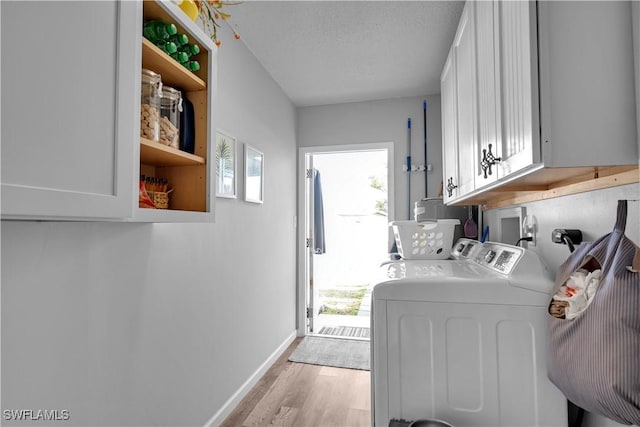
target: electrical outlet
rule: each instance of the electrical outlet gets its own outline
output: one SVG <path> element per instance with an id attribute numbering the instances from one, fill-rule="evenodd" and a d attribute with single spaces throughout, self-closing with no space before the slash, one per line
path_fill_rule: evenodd
<path id="1" fill-rule="evenodd" d="M 552 232 L 552 242 L 562 244 L 567 244 L 566 239 L 567 239 L 574 244 L 580 244 L 582 241 L 582 234 L 581 230 L 575 229 L 554 229 Z"/>
<path id="2" fill-rule="evenodd" d="M 531 215 L 526 215 L 523 220 L 522 227 L 522 237 L 530 237 L 533 239 L 527 243 L 529 247 L 536 247 L 536 237 L 538 225 L 535 216 Z"/>

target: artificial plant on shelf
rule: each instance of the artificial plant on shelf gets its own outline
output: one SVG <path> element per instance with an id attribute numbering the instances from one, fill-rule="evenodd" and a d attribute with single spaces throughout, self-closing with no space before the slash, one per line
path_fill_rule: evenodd
<path id="1" fill-rule="evenodd" d="M 232 6 L 240 4 L 242 2 L 215 0 L 194 0 L 197 7 L 201 25 L 204 31 L 211 36 L 212 39 L 217 46 L 221 46 L 221 42 L 217 36 L 217 29 L 221 27 L 220 22 L 226 22 L 232 30 L 235 39 L 240 39 L 240 36 L 229 23 L 230 14 L 223 11 L 223 7 Z"/>

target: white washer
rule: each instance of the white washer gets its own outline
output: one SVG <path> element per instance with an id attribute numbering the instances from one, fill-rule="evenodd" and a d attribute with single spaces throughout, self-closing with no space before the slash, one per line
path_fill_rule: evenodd
<path id="1" fill-rule="evenodd" d="M 546 370 L 545 317 L 553 282 L 550 272 L 535 253 L 519 247 L 495 243 L 486 243 L 468 247 L 469 240 L 461 241 L 454 246 L 453 259 L 436 261 L 404 260 L 384 264 L 378 270 L 372 295 L 372 416 L 375 427 L 387 427 L 391 419 L 413 420 L 435 418 L 446 421 L 457 427 L 470 426 L 521 426 L 534 427 L 567 426 L 566 397 L 548 380 Z"/>

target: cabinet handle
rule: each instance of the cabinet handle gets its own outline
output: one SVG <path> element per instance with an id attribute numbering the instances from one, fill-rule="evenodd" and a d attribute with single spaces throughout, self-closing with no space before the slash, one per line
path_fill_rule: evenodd
<path id="1" fill-rule="evenodd" d="M 447 187 L 448 196 L 452 198 L 453 190 L 459 187 L 453 183 L 453 177 L 450 177 L 448 180 L 446 189 Z"/>
<path id="2" fill-rule="evenodd" d="M 487 180 L 488 176 L 492 174 L 492 167 L 497 162 L 501 161 L 501 157 L 495 157 L 491 151 L 492 144 L 488 144 L 488 149 L 482 149 L 483 155 L 480 164 L 482 171 L 483 169 L 484 177 Z"/>

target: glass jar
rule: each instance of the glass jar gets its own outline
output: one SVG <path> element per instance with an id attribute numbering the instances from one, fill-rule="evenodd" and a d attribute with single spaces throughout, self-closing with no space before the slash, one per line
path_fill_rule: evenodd
<path id="1" fill-rule="evenodd" d="M 140 136 L 149 140 L 158 142 L 160 137 L 160 115 L 161 99 L 163 94 L 162 89 L 161 75 L 146 69 L 142 69 L 141 86 L 141 106 L 140 129 Z"/>
<path id="2" fill-rule="evenodd" d="M 182 111 L 182 98 L 180 90 L 166 86 L 163 89 L 163 96 L 160 102 L 160 142 L 173 148 L 179 149 L 180 118 L 180 114 Z"/>

